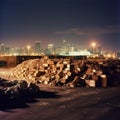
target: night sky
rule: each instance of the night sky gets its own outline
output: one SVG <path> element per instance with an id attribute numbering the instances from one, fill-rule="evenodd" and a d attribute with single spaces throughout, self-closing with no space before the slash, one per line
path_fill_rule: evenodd
<path id="1" fill-rule="evenodd" d="M 67 43 L 73 44 L 77 47 L 81 47 L 82 48 L 86 47 L 90 47 L 90 43 L 93 41 L 99 42 L 103 47 L 103 49 L 120 50 L 120 0 L 0 0 L 0 43 L 3 43 L 10 46 L 14 46 L 21 47 L 27 45 L 27 44 L 34 45 L 35 41 L 41 41 L 41 45 L 43 49 L 44 48 L 48 46 L 46 45 L 51 43 L 57 46 L 58 46 L 63 42 L 61 41 L 65 39 Z"/>

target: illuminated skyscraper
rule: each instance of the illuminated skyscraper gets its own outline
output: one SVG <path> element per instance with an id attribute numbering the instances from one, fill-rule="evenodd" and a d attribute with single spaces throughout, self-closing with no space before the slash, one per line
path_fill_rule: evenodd
<path id="1" fill-rule="evenodd" d="M 48 44 L 48 50 L 50 54 L 53 54 L 54 52 L 54 45 L 52 44 Z"/>
<path id="2" fill-rule="evenodd" d="M 68 44 L 68 52 L 73 52 L 74 50 L 74 45 L 72 44 Z"/>
<path id="3" fill-rule="evenodd" d="M 62 54 L 66 54 L 68 51 L 68 47 L 66 43 L 66 40 L 63 40 L 62 45 L 61 49 L 62 48 L 61 52 L 62 50 Z"/>
<path id="4" fill-rule="evenodd" d="M 40 41 L 36 41 L 35 44 L 35 49 L 36 53 L 40 53 L 41 49 L 41 45 Z"/>
<path id="5" fill-rule="evenodd" d="M 4 52 L 5 48 L 5 45 L 4 44 L 0 44 L 0 54 L 4 54 L 5 50 Z"/>
<path id="6" fill-rule="evenodd" d="M 6 54 L 9 54 L 10 53 L 10 49 L 7 45 L 4 50 Z"/>

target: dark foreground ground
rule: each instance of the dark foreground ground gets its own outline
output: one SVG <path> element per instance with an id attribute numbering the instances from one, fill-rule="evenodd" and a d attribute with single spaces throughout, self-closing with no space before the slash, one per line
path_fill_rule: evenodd
<path id="1" fill-rule="evenodd" d="M 38 97 L 36 98 L 22 98 L 14 101 L 10 101 L 6 103 L 0 103 L 0 120 L 120 120 L 120 87 L 104 88 L 99 88 L 101 89 L 95 88 L 81 88 L 61 87 L 53 87 L 42 85 L 40 85 L 41 91 Z"/>
<path id="2" fill-rule="evenodd" d="M 29 97 L 23 98 L 24 97 L 15 100 L 7 101 L 1 101 L 0 99 L 0 120 L 120 120 L 120 87 L 115 87 L 103 88 L 97 89 L 99 88 L 84 88 L 78 87 L 80 88 L 62 87 L 51 87 L 53 86 L 40 85 L 41 90 L 38 96 L 34 98 Z M 6 69 L 1 69 L 0 71 L 0 75 L 7 78 L 9 69 L 8 68 L 6 73 Z"/>

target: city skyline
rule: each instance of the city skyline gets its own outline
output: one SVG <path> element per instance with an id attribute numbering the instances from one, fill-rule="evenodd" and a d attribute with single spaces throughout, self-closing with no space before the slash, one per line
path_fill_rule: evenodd
<path id="1" fill-rule="evenodd" d="M 30 45 L 34 44 L 35 41 L 41 41 L 41 47 L 46 48 L 49 43 L 54 44 L 58 47 L 64 38 L 68 43 L 85 48 L 85 47 L 89 47 L 92 41 L 99 42 L 103 47 L 104 45 L 104 49 L 119 50 L 120 43 L 119 38 L 120 40 L 120 21 L 119 23 L 120 17 L 120 4 L 119 0 L 57 0 L 59 1 L 53 0 L 17 0 L 19 1 L 11 0 L 12 1 L 6 0 L 1 0 L 0 3 L 0 15 L 2 19 L 0 21 L 0 27 L 1 25 L 0 34 L 0 43 L 9 44 L 7 45 L 14 46 L 23 46 L 30 44 Z"/>

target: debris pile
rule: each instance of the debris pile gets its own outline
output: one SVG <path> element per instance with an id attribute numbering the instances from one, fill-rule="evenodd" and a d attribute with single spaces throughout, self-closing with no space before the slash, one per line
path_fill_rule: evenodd
<path id="1" fill-rule="evenodd" d="M 67 85 L 74 80 L 74 79 L 76 75 L 80 70 L 79 68 L 82 66 L 81 61 L 73 62 L 69 59 L 49 59 L 46 57 L 39 59 L 34 59 L 25 61 L 21 64 L 20 64 L 11 70 L 10 78 L 14 78 L 18 80 L 22 80 L 20 79 L 27 80 L 29 82 L 38 83 L 42 83 L 52 85 Z"/>
<path id="2" fill-rule="evenodd" d="M 59 86 L 63 86 L 61 85 L 67 86 L 65 85 L 74 87 L 77 86 L 95 86 L 106 87 L 109 85 L 113 84 L 118 84 L 120 81 L 111 79 L 111 77 L 115 77 L 116 80 L 115 74 L 119 79 L 120 77 L 120 60 L 119 62 L 118 60 L 116 64 L 114 61 L 108 62 L 110 61 L 90 61 L 86 60 L 86 61 L 81 60 L 63 59 L 64 58 L 56 59 L 49 59 L 48 57 L 44 57 L 40 59 L 34 59 L 25 61 L 17 66 L 11 70 L 10 78 L 14 78 L 18 80 L 26 80 L 27 82 L 38 83 L 42 83 L 50 85 Z M 114 83 L 109 83 L 112 81 Z M 94 81 L 89 81 L 92 80 Z"/>
<path id="3" fill-rule="evenodd" d="M 31 83 L 26 82 L 28 81 L 22 80 L 8 80 L 1 78 L 0 79 L 0 99 L 3 100 L 13 99 L 18 98 L 24 96 L 24 97 L 29 95 L 32 96 L 37 95 L 39 92 L 40 91 L 39 86 L 36 86 L 38 85 Z"/>

